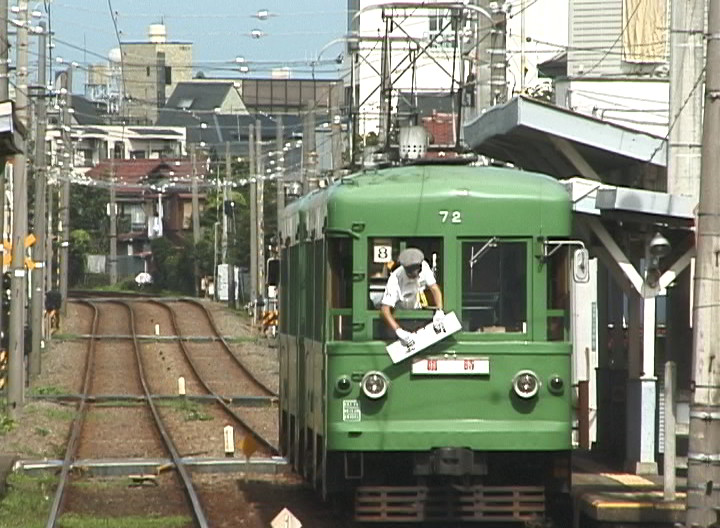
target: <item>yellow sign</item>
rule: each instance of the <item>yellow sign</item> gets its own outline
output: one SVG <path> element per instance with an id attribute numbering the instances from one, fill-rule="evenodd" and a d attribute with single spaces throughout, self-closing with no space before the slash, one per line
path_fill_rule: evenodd
<path id="1" fill-rule="evenodd" d="M 257 450 L 258 446 L 257 442 L 253 436 L 248 434 L 243 437 L 242 446 L 242 451 L 245 456 L 249 458 L 253 453 Z"/>
<path id="2" fill-rule="evenodd" d="M 24 261 L 25 265 L 29 270 L 33 270 L 36 266 L 36 264 L 31 258 L 27 257 L 26 257 Z"/>
<path id="3" fill-rule="evenodd" d="M 30 233 L 25 237 L 24 244 L 26 248 L 31 246 L 36 242 L 36 238 L 34 234 Z"/>

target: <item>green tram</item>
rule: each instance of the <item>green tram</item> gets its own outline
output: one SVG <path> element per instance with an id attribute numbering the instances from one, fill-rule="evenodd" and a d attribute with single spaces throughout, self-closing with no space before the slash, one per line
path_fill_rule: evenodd
<path id="1" fill-rule="evenodd" d="M 420 164 L 359 173 L 308 195 L 286 207 L 282 223 L 279 327 L 280 359 L 280 441 L 282 454 L 325 497 L 353 497 L 356 521 L 545 521 L 568 504 L 571 442 L 571 347 L 568 334 L 569 308 L 571 202 L 562 184 L 544 175 L 505 168 L 439 164 Z M 406 247 L 421 248 L 444 295 L 445 312 L 454 312 L 462 323 L 461 331 L 394 365 L 384 347 L 396 338 L 383 322 L 378 306 L 395 257 Z M 412 330 L 431 322 L 433 310 L 394 311 L 402 327 Z"/>

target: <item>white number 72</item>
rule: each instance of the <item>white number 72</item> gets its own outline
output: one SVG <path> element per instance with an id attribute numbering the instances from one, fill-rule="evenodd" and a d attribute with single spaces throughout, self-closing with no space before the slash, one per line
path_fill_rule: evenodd
<path id="1" fill-rule="evenodd" d="M 442 210 L 437 213 L 441 216 L 441 222 L 446 223 L 449 218 L 451 223 L 462 223 L 461 212 L 459 211 L 452 211 Z"/>

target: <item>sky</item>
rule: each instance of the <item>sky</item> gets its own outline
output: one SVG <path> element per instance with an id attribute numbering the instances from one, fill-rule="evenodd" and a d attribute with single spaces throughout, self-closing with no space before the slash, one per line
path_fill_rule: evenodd
<path id="1" fill-rule="evenodd" d="M 209 77 L 234 74 L 220 68 L 234 68 L 233 63 L 238 56 L 247 59 L 250 69 L 246 76 L 267 77 L 273 67 L 290 67 L 294 78 L 311 77 L 310 63 L 322 49 L 322 59 L 334 59 L 343 50 L 342 43 L 325 46 L 346 34 L 346 0 L 340 0 L 111 0 L 30 0 L 31 9 L 43 12 L 49 6 L 51 28 L 55 36 L 54 57 L 83 64 L 103 62 L 112 48 L 119 47 L 110 7 L 117 15 L 117 28 L 123 42 L 146 41 L 149 24 L 165 23 L 169 41 L 193 42 L 193 65 Z M 325 66 L 326 77 L 338 77 L 337 66 Z M 271 16 L 262 21 L 255 15 L 264 10 Z M 263 37 L 252 38 L 252 30 L 261 30 Z"/>

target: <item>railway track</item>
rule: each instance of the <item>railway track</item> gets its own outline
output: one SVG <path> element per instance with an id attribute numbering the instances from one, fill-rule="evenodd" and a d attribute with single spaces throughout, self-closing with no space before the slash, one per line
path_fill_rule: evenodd
<path id="1" fill-rule="evenodd" d="M 187 511 L 175 512 L 185 516 L 189 511 L 194 525 L 205 528 L 209 525 L 188 469 L 179 454 L 177 448 L 160 415 L 157 404 L 153 400 L 145 374 L 138 341 L 135 337 L 135 324 L 133 309 L 128 304 L 121 304 L 126 311 L 129 322 L 128 330 L 132 338 L 131 344 L 136 360 L 136 378 L 129 382 L 130 392 L 134 392 L 136 381 L 140 383 L 144 397 L 142 407 L 152 415 L 152 426 L 145 420 L 138 420 L 132 430 L 126 432 L 133 437 L 147 437 L 147 428 L 152 427 L 157 435 L 161 438 L 164 449 L 169 456 L 175 475 L 169 478 L 164 478 L 158 490 L 162 489 L 162 496 L 166 498 L 177 496 L 179 487 L 187 500 Z M 91 339 L 88 345 L 88 354 L 82 392 L 84 396 L 80 401 L 77 416 L 73 424 L 58 483 L 47 523 L 46 528 L 55 527 L 61 515 L 72 509 L 67 504 L 77 504 L 78 499 L 72 500 L 76 489 L 70 485 L 75 477 L 71 471 L 82 446 L 86 449 L 96 448 L 97 444 L 84 445 L 93 442 L 93 437 L 82 436 L 88 433 L 86 426 L 89 410 L 86 396 L 92 393 L 97 371 L 102 369 L 107 359 L 98 354 L 96 339 Z M 94 310 L 92 334 L 97 334 L 101 315 L 99 310 L 95 304 L 90 303 Z M 125 443 L 121 439 L 115 438 L 116 445 Z M 114 347 L 116 356 L 122 352 Z"/>
<path id="2" fill-rule="evenodd" d="M 180 463 L 188 472 L 207 523 L 213 528 L 265 528 L 286 507 L 307 526 L 326 528 L 353 525 L 347 516 L 329 508 L 291 472 L 286 460 L 271 455 L 277 436 L 277 351 L 257 342 L 247 322 L 219 306 L 180 299 L 160 299 L 90 297 L 70 300 L 65 326 L 68 333 L 58 335 L 44 356 L 46 368 L 31 385 L 27 413 L 11 434 L 12 446 L 28 441 L 18 452 L 15 471 L 36 482 L 42 490 L 38 497 L 39 522 L 48 526 L 79 525 L 153 526 L 158 522 L 180 527 L 199 526 L 179 472 L 156 427 L 149 399 L 176 448 Z M 226 456 L 223 447 L 223 427 L 234 424 L 238 440 L 250 435 L 218 402 L 218 397 L 261 437 L 269 440 L 270 448 L 256 440 L 257 452 L 246 458 L 241 440 L 234 456 Z M 177 379 L 182 376 L 186 379 L 187 396 L 177 397 Z M 192 370 L 186 355 L 191 358 L 209 393 Z M 146 392 L 140 380 L 140 363 L 146 382 Z"/>
<path id="3" fill-rule="evenodd" d="M 103 301 L 86 299 L 78 301 L 91 308 L 93 313 L 82 386 L 77 398 L 77 414 L 73 423 L 46 528 L 55 526 L 61 516 L 78 509 L 87 515 L 89 499 L 82 489 L 83 476 L 76 463 L 80 459 L 87 460 L 99 456 L 116 460 L 121 457 L 144 458 L 168 461 L 157 465 L 156 474 L 142 474 L 132 477 L 139 487 L 150 481 L 157 489 L 150 492 L 144 489 L 137 514 L 145 514 L 149 495 L 158 495 L 158 500 L 171 505 L 171 512 L 164 508 L 163 515 L 173 514 L 193 519 L 191 525 L 203 527 L 211 525 L 193 481 L 189 467 L 190 459 L 182 456 L 176 438 L 183 440 L 186 429 L 172 421 L 173 409 L 162 406 L 168 396 L 155 393 L 159 377 L 156 364 L 161 362 L 153 345 L 139 342 L 137 328 L 160 319 L 157 313 L 148 321 L 138 322 L 138 313 L 145 304 L 165 312 L 167 320 L 163 326 L 179 339 L 161 346 L 175 350 L 162 353 L 180 355 L 187 364 L 191 379 L 189 385 L 203 388 L 206 402 L 215 407 L 211 414 L 233 424 L 242 431 L 243 437 L 252 436 L 260 455 L 271 456 L 277 453 L 276 445 L 253 429 L 212 385 L 202 360 L 182 338 L 176 307 L 167 303 L 136 300 L 130 303 L 122 300 Z M 274 399 L 274 392 L 261 383 L 235 358 L 233 362 L 237 370 L 226 374 L 242 386 L 253 386 L 256 393 Z M 223 357 L 235 357 L 215 328 L 215 333 L 220 339 L 213 343 Z M 217 502 L 216 497 L 205 493 L 215 512 L 227 511 L 228 505 Z M 127 340 L 103 341 L 97 338 L 104 334 L 123 335 L 128 335 Z M 124 431 L 117 428 L 117 424 L 128 424 L 127 412 L 132 414 L 132 429 Z M 110 502 L 100 501 L 98 515 L 105 515 Z M 210 313 L 200 309 L 206 318 L 206 324 L 215 327 Z M 130 515 L 132 508 L 124 503 L 122 515 Z M 124 316 L 120 317 L 117 310 L 124 311 Z M 204 404 L 201 413 L 208 413 Z M 112 407 L 99 407 L 109 403 Z"/>

